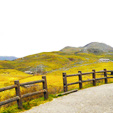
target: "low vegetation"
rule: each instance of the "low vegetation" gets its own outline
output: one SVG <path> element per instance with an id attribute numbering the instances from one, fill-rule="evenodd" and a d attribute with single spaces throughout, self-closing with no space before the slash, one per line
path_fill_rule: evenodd
<path id="1" fill-rule="evenodd" d="M 113 64 L 112 59 L 113 61 L 113 54 L 112 52 L 108 53 L 103 53 L 96 55 L 98 54 L 93 53 L 77 52 L 78 53 L 72 52 L 73 48 L 70 49 L 72 50 L 70 53 L 68 48 L 68 52 L 61 50 L 63 51 L 49 52 L 45 52 L 28 56 L 14 60 L 15 61 L 0 61 L 0 88 L 14 84 L 14 80 L 18 80 L 21 82 L 20 83 L 32 81 L 39 80 L 42 78 L 42 75 L 46 75 L 47 79 L 48 89 L 50 96 L 50 100 L 53 98 L 54 94 L 59 93 L 61 93 L 63 90 L 63 86 L 62 73 L 65 72 L 68 74 L 75 74 L 79 72 L 77 71 L 87 72 L 91 72 L 94 68 L 97 72 L 106 68 L 108 70 L 113 70 L 112 68 Z M 47 101 L 43 101 L 43 99 L 40 94 L 40 97 L 34 96 L 30 98 L 26 98 L 24 101 L 24 110 L 27 109 L 28 109 L 35 105 L 39 105 L 39 104 Z M 15 103 L 9 105 L 11 105 L 13 106 L 9 107 L 8 108 L 9 104 L 2 107 L 1 108 L 1 113 L 14 113 L 19 111 L 21 110 L 15 109 L 17 107 Z M 0 93 L 0 101 L 2 101 L 14 96 L 14 90 L 9 90 L 11 91 L 5 91 Z M 40 85 L 36 88 L 37 87 L 31 88 L 25 89 L 27 88 L 21 88 L 22 94 L 26 93 L 27 92 L 32 92 L 40 89 L 41 88 L 40 86 L 42 85 Z M 78 77 L 69 77 L 67 81 L 69 83 L 78 81 Z M 110 59 L 110 61 L 108 62 L 99 62 L 99 59 L 102 58 Z M 69 90 L 73 89 L 77 89 L 79 88 L 78 85 L 71 85 L 73 86 L 69 86 Z M 90 82 L 86 83 L 83 83 L 84 88 L 90 86 L 92 86 L 92 83 Z M 87 76 L 83 76 L 83 80 L 90 79 L 93 77 L 90 75 L 85 75 Z M 31 71 L 35 74 L 25 74 L 24 71 Z M 101 80 L 96 84 L 101 84 L 104 82 Z M 101 74 L 96 75 L 99 76 L 96 78 L 104 76 Z M 109 79 L 109 82 L 113 82 L 113 79 Z M 13 112 L 12 108 L 13 109 L 15 110 Z M 78 48 L 77 51 L 79 51 Z M 108 75 L 111 76 L 113 75 Z M 30 101 L 25 101 L 28 100 Z"/>

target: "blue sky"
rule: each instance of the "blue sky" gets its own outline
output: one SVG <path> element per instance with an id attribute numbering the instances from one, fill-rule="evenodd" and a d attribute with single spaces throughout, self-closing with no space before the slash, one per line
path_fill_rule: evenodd
<path id="1" fill-rule="evenodd" d="M 0 56 L 13 56 L 22 57 L 28 55 L 46 51 L 57 51 L 61 49 L 66 46 L 76 46 L 74 47 L 83 46 L 87 44 L 87 43 L 94 42 L 102 42 L 112 46 L 113 48 L 113 1 L 111 0 L 55 0 L 18 0 L 20 1 L 14 0 L 1 0 L 0 3 Z"/>

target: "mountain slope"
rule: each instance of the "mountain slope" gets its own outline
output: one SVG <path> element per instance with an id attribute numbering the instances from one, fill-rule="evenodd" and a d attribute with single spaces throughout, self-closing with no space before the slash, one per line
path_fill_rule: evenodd
<path id="1" fill-rule="evenodd" d="M 67 68 L 79 62 L 83 61 L 87 60 L 86 59 L 80 56 L 77 56 L 73 54 L 68 54 L 61 52 L 57 51 L 59 52 L 55 51 L 57 52 L 45 52 L 37 54 L 31 55 L 21 58 L 17 59 L 14 61 L 12 63 L 15 69 L 22 71 L 30 70 L 31 71 L 41 71 L 46 72 L 62 68 L 65 67 L 63 68 Z"/>
<path id="2" fill-rule="evenodd" d="M 28 71 L 37 72 L 42 74 L 53 71 L 58 70 L 64 69 L 64 70 L 74 66 L 76 66 L 80 64 L 85 64 L 83 63 L 89 62 L 90 59 L 91 62 L 95 62 L 98 58 L 96 58 L 96 55 L 84 53 L 85 54 L 80 54 L 74 55 L 76 54 L 70 54 L 58 51 L 59 52 L 55 51 L 57 52 L 45 52 L 37 54 L 31 55 L 21 58 L 17 59 L 13 61 L 0 61 L 0 69 L 15 69 L 21 71 Z M 93 61 L 92 59 L 93 56 Z"/>
<path id="3" fill-rule="evenodd" d="M 113 48 L 112 47 L 108 45 L 103 43 L 93 42 L 91 43 L 90 43 L 86 45 L 83 47 L 83 51 L 89 51 L 89 53 L 91 49 L 94 50 L 96 50 L 104 52 L 113 52 Z"/>
<path id="4" fill-rule="evenodd" d="M 64 70 L 74 67 L 86 64 L 86 65 L 88 64 L 97 63 L 100 58 L 107 58 L 111 60 L 113 60 L 113 53 L 107 54 L 100 54 L 106 52 L 108 53 L 113 51 L 113 48 L 105 44 L 101 43 L 94 42 L 92 43 L 86 45 L 86 46 L 78 48 L 74 47 L 66 47 L 61 50 L 62 51 L 49 52 L 45 52 L 32 55 L 27 56 L 22 58 L 19 58 L 13 61 L 0 61 L 0 69 L 15 69 L 21 71 L 28 71 L 37 72 L 43 74 L 47 73 L 52 71 L 59 70 L 63 69 Z"/>
<path id="5" fill-rule="evenodd" d="M 106 44 L 102 43 L 94 42 L 92 42 L 82 47 L 77 47 L 79 48 L 75 47 L 70 47 L 68 46 L 64 48 L 61 50 L 59 51 L 70 53 L 81 53 L 79 52 L 86 53 L 90 53 L 99 54 L 104 53 L 113 52 L 113 47 L 110 46 Z"/>
<path id="6" fill-rule="evenodd" d="M 78 47 L 79 48 L 75 47 L 65 46 L 67 47 L 65 47 L 62 49 L 60 51 L 68 53 L 78 52 L 82 50 L 82 48 Z"/>
<path id="7" fill-rule="evenodd" d="M 17 57 L 11 56 L 0 56 L 0 60 L 10 60 L 11 61 L 17 59 Z"/>

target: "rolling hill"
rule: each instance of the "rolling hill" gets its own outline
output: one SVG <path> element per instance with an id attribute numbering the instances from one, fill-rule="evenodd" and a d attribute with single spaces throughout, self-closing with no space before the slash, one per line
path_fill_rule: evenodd
<path id="1" fill-rule="evenodd" d="M 38 73 L 43 74 L 51 72 L 57 70 L 61 70 L 61 69 L 65 70 L 70 68 L 86 64 L 96 63 L 101 58 L 110 58 L 108 59 L 113 60 L 113 48 L 103 43 L 102 43 L 93 42 L 88 44 L 83 47 L 69 47 L 69 46 L 64 48 L 60 51 L 48 52 L 44 52 L 32 55 L 27 56 L 22 58 L 19 58 L 13 61 L 0 61 L 0 69 L 15 69 L 21 71 L 31 71 L 35 73 Z"/>
<path id="2" fill-rule="evenodd" d="M 54 94 L 62 92 L 63 85 L 62 74 L 64 72 L 67 74 L 75 74 L 79 72 L 77 71 L 87 72 L 91 72 L 93 68 L 94 69 L 97 71 L 99 71 L 105 69 L 109 70 L 113 70 L 112 68 L 113 62 L 112 63 L 113 57 L 112 47 L 105 45 L 101 43 L 90 43 L 83 47 L 69 47 L 69 46 L 62 49 L 61 51 L 45 52 L 40 53 L 27 56 L 20 58 L 17 59 L 12 61 L 8 61 L 4 60 L 5 61 L 0 60 L 0 88 L 2 88 L 8 86 L 13 85 L 15 80 L 19 80 L 20 83 L 34 81 L 42 79 L 42 74 L 46 75 L 47 79 L 48 88 L 49 94 Z M 4 92 L 0 94 L 1 100 L 2 101 L 10 97 L 14 97 L 15 93 L 13 90 L 10 94 L 9 91 L 4 94 Z M 68 78 L 68 83 L 72 83 L 79 80 L 77 75 L 75 78 L 71 77 Z M 101 58 L 107 58 L 111 60 L 110 62 L 99 62 L 100 57 Z M 91 74 L 82 77 L 83 80 L 92 79 L 92 75 Z M 26 74 L 25 71 L 31 71 L 35 74 L 39 74 L 35 76 L 28 74 Z M 78 88 L 78 85 L 73 85 L 68 88 L 69 90 Z M 89 83 L 84 83 L 83 87 L 91 86 L 91 82 L 87 82 Z M 30 91 L 32 90 L 30 89 L 22 89 L 23 93 Z M 98 74 L 95 75 L 99 77 L 99 78 L 104 76 L 100 74 L 96 75 Z M 97 83 L 99 84 L 99 85 L 103 83 L 103 81 Z M 113 78 L 112 80 L 109 80 L 109 82 L 113 82 Z M 109 74 L 109 76 L 113 76 L 111 75 Z M 96 51 L 97 53 L 94 52 Z"/>
<path id="3" fill-rule="evenodd" d="M 92 42 L 82 47 L 77 47 L 79 48 L 75 47 L 70 47 L 68 46 L 60 50 L 60 51 L 65 52 L 66 52 L 69 53 L 67 52 L 74 53 L 90 53 L 99 54 L 113 52 L 113 47 L 110 46 L 106 44 L 102 43 L 94 42 Z"/>

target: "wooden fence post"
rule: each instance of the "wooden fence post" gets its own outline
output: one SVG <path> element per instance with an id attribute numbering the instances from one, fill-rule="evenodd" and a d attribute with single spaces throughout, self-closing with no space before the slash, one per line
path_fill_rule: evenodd
<path id="1" fill-rule="evenodd" d="M 17 104 L 19 109 L 22 109 L 22 101 L 20 89 L 20 85 L 19 80 L 15 80 L 17 81 L 14 81 L 14 84 L 18 86 L 15 88 L 16 92 L 16 96 L 19 96 L 20 99 L 17 100 Z"/>
<path id="2" fill-rule="evenodd" d="M 80 71 L 77 72 L 80 73 L 79 78 L 80 83 L 79 84 L 79 88 L 82 89 L 82 72 Z"/>
<path id="3" fill-rule="evenodd" d="M 48 94 L 47 84 L 46 76 L 42 76 L 42 79 L 44 79 L 43 85 L 43 89 L 46 89 L 47 91 L 45 92 L 44 93 L 44 98 L 45 100 L 48 99 Z"/>
<path id="4" fill-rule="evenodd" d="M 113 75 L 113 71 L 111 71 L 111 75 Z"/>
<path id="5" fill-rule="evenodd" d="M 96 86 L 96 75 L 95 70 L 91 70 L 93 71 L 93 74 L 92 75 L 94 80 L 93 81 L 93 86 Z"/>
<path id="6" fill-rule="evenodd" d="M 67 82 L 66 73 L 63 73 L 63 86 L 64 92 L 67 92 L 68 90 L 67 86 Z"/>
<path id="7" fill-rule="evenodd" d="M 107 71 L 108 70 L 104 69 L 104 77 L 106 77 L 105 80 L 105 84 L 107 84 L 108 83 L 107 78 Z"/>

